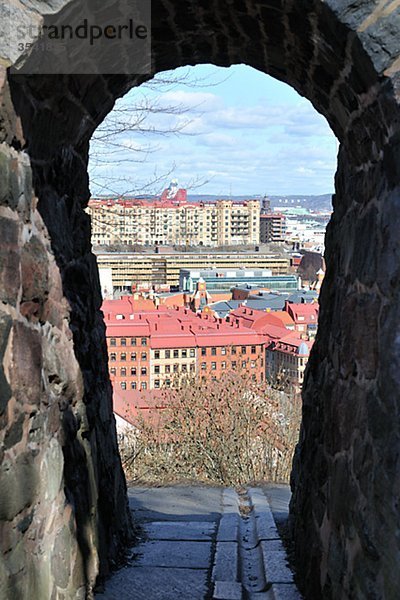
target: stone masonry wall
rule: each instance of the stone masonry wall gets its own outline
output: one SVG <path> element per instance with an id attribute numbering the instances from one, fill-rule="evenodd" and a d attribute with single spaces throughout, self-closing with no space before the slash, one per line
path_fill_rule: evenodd
<path id="1" fill-rule="evenodd" d="M 307 97 L 328 121 L 341 143 L 332 218 L 326 236 L 326 275 L 321 296 L 320 327 L 306 375 L 302 431 L 293 469 L 292 531 L 306 597 L 311 599 L 398 598 L 400 594 L 399 492 L 400 486 L 400 350 L 400 262 L 399 233 L 400 217 L 400 129 L 399 108 L 400 2 L 375 0 L 153 0 L 153 72 L 205 61 L 224 66 L 243 62 L 285 81 Z M 133 77 L 112 76 L 26 77 L 15 75 L 8 84 L 3 75 L 0 119 L 3 159 L 0 164 L 2 183 L 1 242 L 2 312 L 0 345 L 3 370 L 0 374 L 2 434 L 0 483 L 3 556 L 0 581 L 7 593 L 22 596 L 29 585 L 43 586 L 43 597 L 77 597 L 93 584 L 98 567 L 105 574 L 130 532 L 123 480 L 116 451 L 96 267 L 90 251 L 90 226 L 83 210 L 89 196 L 86 169 L 89 137 L 119 97 L 139 82 Z M 37 3 L 26 0 L 17 9 L 37 18 Z M 47 10 L 58 11 L 67 0 L 46 3 Z M 30 162 L 37 205 L 30 190 Z M 8 65 L 16 59 L 0 53 Z"/>
<path id="2" fill-rule="evenodd" d="M 104 326 L 100 311 L 101 299 L 97 268 L 90 250 L 90 226 L 80 201 L 88 196 L 86 166 L 72 149 L 62 152 L 64 163 L 52 164 L 60 159 L 42 122 L 34 144 L 30 144 L 30 122 L 24 120 L 24 107 L 18 99 L 17 83 L 13 84 L 14 103 L 5 70 L 1 70 L 0 93 L 0 366 L 0 597 L 5 599 L 90 598 L 98 576 L 103 577 L 121 558 L 132 537 L 132 525 L 126 497 L 126 488 L 118 453 L 107 366 Z M 39 168 L 32 169 L 32 159 L 22 147 L 42 152 Z M 74 116 L 66 111 L 64 125 L 71 126 Z M 55 117 L 53 131 L 58 143 L 56 121 Z"/>

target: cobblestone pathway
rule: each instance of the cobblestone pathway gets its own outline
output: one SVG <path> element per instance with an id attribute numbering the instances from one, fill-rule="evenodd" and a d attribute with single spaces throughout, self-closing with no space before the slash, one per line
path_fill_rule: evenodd
<path id="1" fill-rule="evenodd" d="M 301 598 L 293 582 L 293 575 L 287 565 L 285 552 L 281 543 L 268 499 L 269 497 L 276 517 L 284 517 L 287 510 L 288 490 L 283 486 L 271 488 L 244 488 L 238 492 L 230 488 L 219 488 L 175 486 L 162 488 L 131 488 L 129 492 L 131 506 L 143 529 L 143 539 L 133 550 L 132 560 L 108 581 L 104 592 L 95 596 L 97 600 L 297 600 Z"/>

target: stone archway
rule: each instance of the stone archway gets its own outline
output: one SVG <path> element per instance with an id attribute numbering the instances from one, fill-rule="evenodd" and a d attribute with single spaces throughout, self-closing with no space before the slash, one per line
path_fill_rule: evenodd
<path id="1" fill-rule="evenodd" d="M 153 72 L 203 62 L 227 66 L 241 61 L 285 81 L 308 98 L 327 119 L 341 143 L 333 215 L 327 234 L 326 252 L 327 274 L 322 292 L 320 326 L 305 382 L 302 432 L 293 473 L 294 494 L 291 511 L 297 558 L 309 598 L 397 597 L 400 589 L 398 528 L 399 452 L 399 357 L 398 340 L 400 295 L 398 230 L 400 174 L 398 83 L 400 22 L 398 2 L 380 1 L 351 2 L 290 0 L 166 1 L 153 2 Z M 90 225 L 83 209 L 88 200 L 87 155 L 90 134 L 112 108 L 114 101 L 142 79 L 125 76 L 8 76 L 1 67 L 0 162 L 2 188 L 0 212 L 1 245 L 0 372 L 0 415 L 1 427 L 0 512 L 4 561 L 0 567 L 1 582 L 8 593 L 47 598 L 53 594 L 81 597 L 92 587 L 98 572 L 105 575 L 131 535 L 124 482 L 117 453 L 96 267 L 90 248 Z M 29 18 L 28 1 L 20 9 Z M 3 64 L 11 64 L 5 48 Z"/>

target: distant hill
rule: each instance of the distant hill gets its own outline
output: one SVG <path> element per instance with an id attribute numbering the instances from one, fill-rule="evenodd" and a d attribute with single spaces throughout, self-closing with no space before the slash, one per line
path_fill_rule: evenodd
<path id="1" fill-rule="evenodd" d="M 270 198 L 272 207 L 277 208 L 286 206 L 287 207 L 300 207 L 312 210 L 328 211 L 332 209 L 332 194 L 325 194 L 323 195 L 309 195 L 267 196 Z M 262 200 L 261 196 L 227 195 L 218 195 L 188 194 L 188 200 L 193 202 L 202 200 L 206 202 L 211 202 L 220 199 L 224 199 L 238 201 L 249 199 L 257 199 Z"/>

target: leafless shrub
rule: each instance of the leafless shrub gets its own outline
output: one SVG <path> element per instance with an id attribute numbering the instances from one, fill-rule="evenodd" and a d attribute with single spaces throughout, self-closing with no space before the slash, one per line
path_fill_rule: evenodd
<path id="1" fill-rule="evenodd" d="M 128 479 L 135 482 L 164 483 L 187 480 L 226 485 L 236 485 L 259 481 L 273 481 L 288 482 L 294 449 L 298 439 L 300 416 L 300 398 L 268 386 L 254 383 L 249 376 L 231 372 L 223 375 L 218 381 L 191 380 L 177 390 L 169 389 L 164 391 L 164 408 L 147 418 L 139 417 L 134 429 L 123 437 L 120 444 L 122 458 Z"/>

